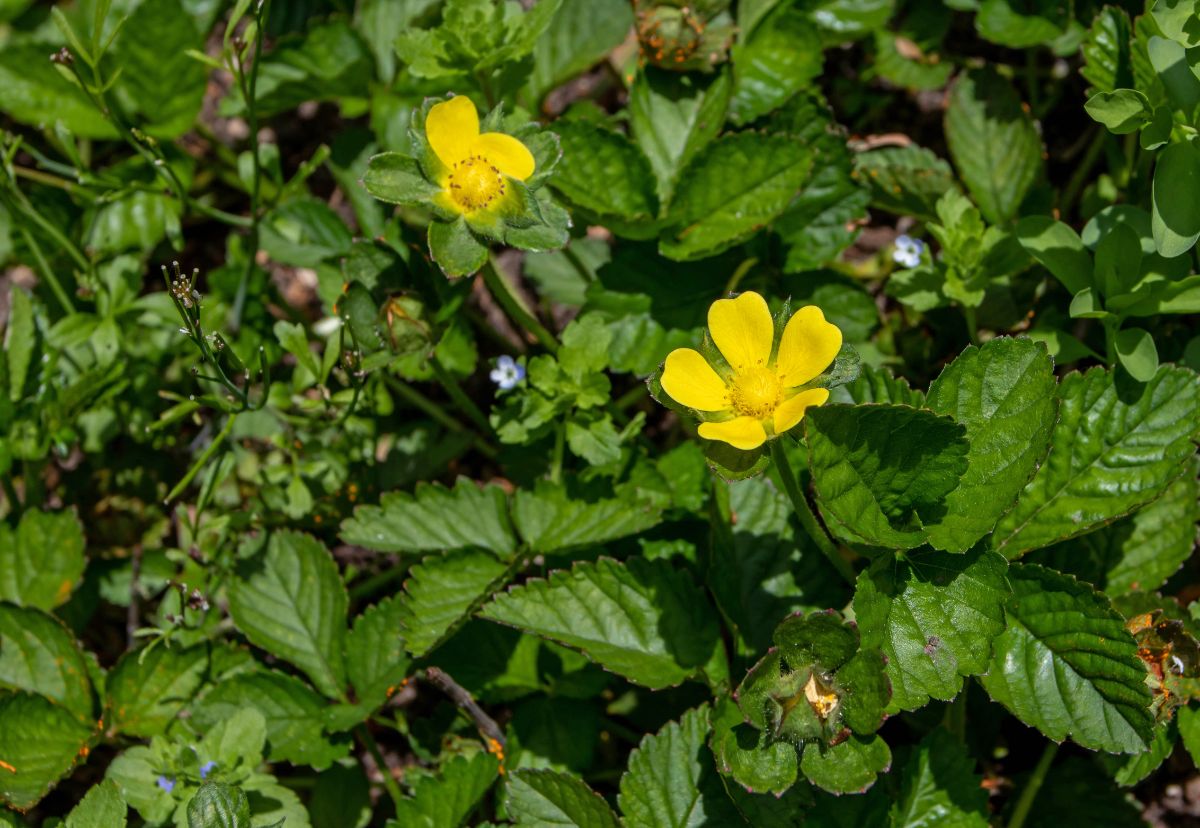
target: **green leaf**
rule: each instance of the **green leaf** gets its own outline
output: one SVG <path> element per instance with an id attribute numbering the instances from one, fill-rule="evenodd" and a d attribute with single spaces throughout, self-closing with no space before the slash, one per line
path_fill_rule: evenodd
<path id="1" fill-rule="evenodd" d="M 801 758 L 801 772 L 815 785 L 832 793 L 854 793 L 863 792 L 873 784 L 878 774 L 888 770 L 891 763 L 891 752 L 886 742 L 878 735 L 867 736 L 852 735 L 845 740 L 831 747 L 813 743 L 805 748 Z"/>
<path id="2" fill-rule="evenodd" d="M 990 695 L 1028 725 L 1035 727 L 1055 742 L 1069 737 L 1084 747 L 1116 753 L 1139 753 L 1150 743 L 1154 719 L 1150 710 L 1151 694 L 1145 683 L 1146 669 L 1138 657 L 1136 644 L 1125 628 L 1122 616 L 1113 609 L 1105 596 L 1073 578 L 1036 565 L 1014 564 L 1008 572 L 1014 595 L 1007 608 L 1007 629 L 995 639 L 991 665 L 981 682 Z"/>
<path id="3" fill-rule="evenodd" d="M 946 136 L 951 155 L 962 178 L 989 223 L 1001 224 L 1015 217 L 1021 202 L 1042 172 L 1042 142 L 1033 120 L 1023 108 L 1014 88 L 993 69 L 969 70 L 960 76 L 951 89 L 945 124 Z"/>
<path id="4" fill-rule="evenodd" d="M 540 484 L 535 490 L 519 489 L 513 499 L 513 520 L 530 550 L 544 554 L 559 553 L 578 547 L 601 544 L 643 531 L 658 524 L 662 520 L 661 505 L 628 495 L 594 501 L 577 500 L 570 497 L 563 488 Z"/>
<path id="5" fill-rule="evenodd" d="M 616 816 L 606 801 L 576 776 L 547 769 L 523 769 L 512 772 L 507 783 L 507 806 L 517 825 L 542 827 L 561 826 L 569 828 L 618 828 L 619 824 Z"/>
<path id="6" fill-rule="evenodd" d="M 1044 345 L 1029 340 L 1000 337 L 979 346 L 970 346 L 949 365 L 930 386 L 926 407 L 936 412 L 949 415 L 966 427 L 969 445 L 967 469 L 956 488 L 945 498 L 946 513 L 939 522 L 928 527 L 928 540 L 935 548 L 957 552 L 965 551 L 992 529 L 1003 514 L 1009 510 L 1046 455 L 1057 418 L 1056 381 L 1051 360 Z"/>
<path id="7" fill-rule="evenodd" d="M 125 828 L 127 821 L 127 805 L 116 783 L 110 780 L 103 780 L 92 787 L 66 818 L 64 828 Z"/>
<path id="8" fill-rule="evenodd" d="M 607 54 L 624 40 L 633 24 L 632 7 L 623 0 L 563 0 L 561 7 L 546 29 L 537 39 L 533 49 L 533 67 L 526 87 L 536 103 L 558 86 L 603 60 Z"/>
<path id="9" fill-rule="evenodd" d="M 1148 331 L 1140 328 L 1128 328 L 1118 332 L 1114 341 L 1117 356 L 1120 363 L 1134 379 L 1140 382 L 1148 382 L 1154 378 L 1159 366 L 1159 359 L 1154 339 Z"/>
<path id="10" fill-rule="evenodd" d="M 241 788 L 218 782 L 205 782 L 188 803 L 187 812 L 188 828 L 251 828 L 251 812 L 248 798 Z"/>
<path id="11" fill-rule="evenodd" d="M 1200 765 L 1200 709 L 1188 706 L 1183 706 L 1177 712 L 1176 719 L 1182 743 L 1195 764 Z"/>
<path id="12" fill-rule="evenodd" d="M 389 492 L 382 495 L 379 506 L 361 506 L 341 526 L 341 537 L 345 542 L 381 552 L 428 552 L 475 547 L 489 550 L 506 560 L 515 552 L 517 543 L 508 516 L 504 491 L 495 485 L 481 487 L 466 478 L 459 478 L 452 490 L 437 484 L 419 483 L 413 494 Z"/>
<path id="13" fill-rule="evenodd" d="M 876 560 L 869 569 L 859 575 L 854 603 L 863 648 L 880 648 L 888 659 L 887 672 L 892 684 L 892 709 L 911 710 L 924 706 L 930 699 L 949 700 L 961 690 L 964 676 L 980 674 L 988 664 L 992 639 L 1005 629 L 1004 606 L 1011 592 L 1006 580 L 1007 565 L 1002 557 L 993 552 L 974 550 L 962 555 L 934 552 L 908 554 L 902 559 L 887 555 Z"/>
<path id="14" fill-rule="evenodd" d="M 49 46 L 36 43 L 8 43 L 0 54 L 0 110 L 15 121 L 35 127 L 44 125 L 52 129 L 58 123 L 80 138 L 115 138 L 116 132 L 99 110 L 91 103 L 79 87 L 65 77 L 48 58 Z"/>
<path id="15" fill-rule="evenodd" d="M 297 323 L 290 323 L 284 320 L 277 320 L 272 331 L 282 347 L 292 355 L 296 357 L 298 364 L 308 372 L 314 380 L 319 380 L 322 375 L 321 367 L 316 354 L 309 348 L 307 334 L 305 327 Z"/>
<path id="16" fill-rule="evenodd" d="M 471 231 L 465 219 L 461 216 L 451 221 L 434 220 L 428 226 L 428 246 L 431 256 L 447 276 L 456 277 L 473 275 L 486 263 L 488 255 L 488 246 L 480 241 Z"/>
<path id="17" fill-rule="evenodd" d="M 781 214 L 792 202 L 809 177 L 813 163 L 813 152 L 802 143 L 787 135 L 744 132 L 717 138 L 697 154 L 682 172 L 666 219 L 669 227 L 660 241 L 660 251 L 669 258 L 682 261 L 712 256 L 750 237 Z"/>
<path id="18" fill-rule="evenodd" d="M 7 364 L 8 388 L 0 387 L 0 395 L 7 395 L 12 402 L 18 402 L 25 397 L 25 387 L 35 348 L 38 342 L 33 305 L 28 294 L 20 287 L 13 285 L 9 293 L 10 307 L 3 344 Z"/>
<path id="19" fill-rule="evenodd" d="M 272 210 L 264 217 L 261 225 L 262 247 L 277 262 L 298 267 L 315 267 L 323 262 L 349 255 L 353 237 L 343 220 L 326 203 L 310 197 L 303 197 L 288 202 Z"/>
<path id="20" fill-rule="evenodd" d="M 334 17 L 327 22 L 316 22 L 303 33 L 282 37 L 263 54 L 258 74 L 256 93 L 258 116 L 263 117 L 293 109 L 306 101 L 332 101 L 347 97 L 363 97 L 370 86 L 374 73 L 373 61 L 367 45 L 346 19 Z M 220 111 L 227 116 L 243 114 L 245 107 L 241 96 L 225 98 Z"/>
<path id="21" fill-rule="evenodd" d="M 1171 755 L 1177 741 L 1175 731 L 1170 722 L 1164 722 L 1155 726 L 1149 750 L 1126 757 L 1101 757 L 1102 761 L 1113 773 L 1114 780 L 1120 787 L 1130 787 L 1142 781 L 1156 770 Z"/>
<path id="22" fill-rule="evenodd" d="M 1033 800 L 1026 823 L 1027 828 L 1060 828 L 1067 825 L 1087 825 L 1093 828 L 1144 828 L 1148 824 L 1142 815 L 1142 808 L 1129 795 L 1114 784 L 1112 778 L 1089 756 L 1070 756 L 1050 769 L 1041 788 Z"/>
<path id="23" fill-rule="evenodd" d="M 654 176 L 646 156 L 629 138 L 606 127 L 580 120 L 559 120 L 554 127 L 560 138 L 563 156 L 549 184 L 576 208 L 601 219 L 611 218 L 626 222 L 650 222 L 658 215 L 658 204 L 654 189 Z"/>
<path id="24" fill-rule="evenodd" d="M 438 645 L 477 607 L 503 586 L 510 573 L 509 567 L 487 552 L 472 549 L 455 551 L 439 557 L 428 557 L 411 569 L 405 584 L 405 596 L 397 611 L 397 618 L 403 630 L 407 648 L 416 657 L 424 655 Z"/>
<path id="25" fill-rule="evenodd" d="M 27 811 L 47 794 L 57 781 L 73 767 L 92 735 L 92 728 L 79 722 L 75 714 L 43 697 L 22 692 L 13 694 L 0 691 L 0 755 L 9 767 L 0 770 L 0 803 L 5 803 L 21 811 Z"/>
<path id="26" fill-rule="evenodd" d="M 823 57 L 821 40 L 808 15 L 808 10 L 790 3 L 782 3 L 762 22 L 732 49 L 734 84 L 729 116 L 734 123 L 744 125 L 776 109 L 809 84 L 821 73 Z"/>
<path id="27" fill-rule="evenodd" d="M 55 702 L 74 714 L 81 723 L 89 724 L 94 721 L 94 703 L 87 662 L 77 642 L 63 623 L 56 618 L 35 609 L 25 609 L 0 602 L 0 687 L 37 693 Z"/>
<path id="28" fill-rule="evenodd" d="M 647 158 L 658 182 L 657 192 L 661 202 L 669 202 L 679 174 L 695 154 L 719 134 L 725 119 L 732 88 L 729 73 L 723 72 L 706 79 L 697 74 L 676 72 L 645 66 L 630 88 L 629 112 L 633 137 Z"/>
<path id="29" fill-rule="evenodd" d="M 943 728 L 936 728 L 923 739 L 904 766 L 899 797 L 892 805 L 890 816 L 892 828 L 924 828 L 929 825 L 944 828 L 985 828 L 989 825 L 988 795 L 981 785 L 983 779 L 974 772 L 975 761 L 967 752 L 966 747 Z"/>
<path id="30" fill-rule="evenodd" d="M 74 514 L 68 511 L 52 513 L 29 509 L 24 512 L 14 533 L 5 523 L 0 523 L 0 600 L 49 611 L 66 602 L 82 575 L 86 564 L 84 557 L 84 538 L 81 525 Z"/>
<path id="31" fill-rule="evenodd" d="M 363 185 L 372 196 L 383 201 L 395 204 L 410 206 L 426 202 L 439 192 L 440 188 L 426 180 L 416 160 L 408 156 L 395 152 L 388 152 L 371 157 L 368 163 L 368 169 L 362 180 Z"/>
<path id="32" fill-rule="evenodd" d="M 1200 237 L 1200 207 L 1191 196 L 1200 186 L 1200 148 L 1188 140 L 1171 144 L 1158 155 L 1153 177 L 1152 208 L 1152 229 L 1156 250 L 1162 257 L 1171 258 L 1181 255 L 1191 249 Z"/>
<path id="33" fill-rule="evenodd" d="M 1156 23 L 1166 37 L 1176 40 L 1189 47 L 1196 46 L 1200 41 L 1200 22 L 1194 0 L 1155 0 L 1150 7 L 1150 13 Z"/>
<path id="34" fill-rule="evenodd" d="M 469 758 L 458 756 L 446 761 L 437 777 L 430 774 L 410 774 L 413 795 L 396 803 L 397 818 L 388 822 L 389 828 L 458 828 L 498 777 L 499 764 L 495 757 L 487 753 L 480 752 Z"/>
<path id="35" fill-rule="evenodd" d="M 1113 372 L 1098 368 L 1065 376 L 1059 385 L 1060 415 L 1046 461 L 1021 494 L 1015 507 L 998 522 L 991 545 L 1012 560 L 1025 552 L 1084 533 L 1131 512 L 1159 497 L 1182 471 L 1193 449 L 1192 441 L 1200 427 L 1200 378 L 1187 369 L 1164 365 L 1148 383 L 1128 389 Z"/>
<path id="36" fill-rule="evenodd" d="M 851 542 L 898 548 L 912 548 L 924 542 L 922 519 L 939 519 L 946 514 L 942 503 L 967 468 L 966 428 L 928 411 L 893 405 L 866 405 L 862 406 L 828 406 L 809 411 L 804 420 L 814 484 L 823 512 L 834 520 L 830 528 L 839 536 Z"/>
<path id="37" fill-rule="evenodd" d="M 1200 101 L 1200 80 L 1190 68 L 1187 52 L 1181 43 L 1156 36 L 1150 36 L 1146 42 L 1146 49 L 1149 60 L 1162 84 L 1171 103 L 1190 119 Z M 1186 142 L 1172 146 L 1185 146 Z"/>
<path id="38" fill-rule="evenodd" d="M 480 612 L 481 616 L 582 650 L 590 659 L 638 684 L 654 689 L 676 685 L 694 675 L 711 657 L 718 643 L 716 618 L 708 603 L 686 574 L 674 569 L 668 561 L 637 558 L 621 563 L 608 558 L 578 563 L 570 570 L 552 572 L 548 579 L 535 579 L 499 595 Z"/>
<path id="39" fill-rule="evenodd" d="M 381 707 L 407 676 L 411 662 L 405 651 L 405 641 L 401 628 L 405 613 L 400 595 L 394 595 L 364 610 L 356 619 L 346 638 L 346 660 L 347 674 L 358 701 L 374 708 Z"/>
<path id="40" fill-rule="evenodd" d="M 768 741 L 766 734 L 745 721 L 745 717 L 738 705 L 727 696 L 718 700 L 711 716 L 712 735 L 711 744 L 718 769 L 752 792 L 780 795 L 795 784 L 799 771 L 799 757 L 795 747 L 789 740 Z"/>
<path id="41" fill-rule="evenodd" d="M 230 613 L 239 630 L 254 644 L 295 665 L 309 675 L 317 689 L 330 698 L 343 698 L 346 678 L 343 651 L 343 640 L 346 623 L 347 595 L 336 564 L 325 547 L 310 536 L 290 530 L 271 534 L 265 553 L 254 559 L 244 562 L 229 590 Z"/>
<path id="42" fill-rule="evenodd" d="M 300 679 L 273 670 L 262 670 L 233 676 L 214 684 L 192 707 L 192 719 L 199 728 L 211 729 L 243 709 L 257 710 L 265 720 L 268 757 L 271 761 L 283 762 L 323 769 L 349 752 L 349 743 L 333 743 L 322 733 L 321 716 L 328 703 Z M 346 656 L 352 664 L 356 656 L 351 650 Z"/>
<path id="43" fill-rule="evenodd" d="M 187 648 L 169 647 L 165 644 L 128 652 L 120 659 L 106 680 L 106 718 L 110 731 L 141 737 L 147 737 L 163 733 L 199 688 L 210 664 L 207 647 L 200 645 Z"/>
<path id="44" fill-rule="evenodd" d="M 1136 90 L 1130 89 L 1119 89 L 1109 92 L 1100 92 L 1091 97 L 1084 105 L 1085 109 L 1094 120 L 1102 124 L 1113 134 L 1125 134 L 1137 131 L 1151 120 L 1153 111 L 1146 96 Z"/>
<path id="45" fill-rule="evenodd" d="M 923 392 L 911 388 L 907 380 L 902 377 L 896 377 L 885 368 L 873 368 L 868 365 L 864 365 L 858 378 L 849 383 L 831 389 L 830 401 L 840 403 L 889 403 L 919 408 L 924 407 L 925 396 Z"/>
<path id="46" fill-rule="evenodd" d="M 646 736 L 630 754 L 627 769 L 620 781 L 618 800 L 627 828 L 681 828 L 698 825 L 732 825 L 739 821 L 716 773 L 711 752 L 705 744 L 709 733 L 709 712 L 706 705 L 686 712 L 678 722 L 670 722 L 657 733 Z"/>
<path id="47" fill-rule="evenodd" d="M 1161 497 L 1135 513 L 1125 526 L 1119 525 L 1103 531 L 1117 532 L 1122 539 L 1119 558 L 1109 563 L 1104 590 L 1111 595 L 1158 589 L 1192 554 L 1197 538 L 1196 524 L 1200 521 L 1200 486 L 1194 463 L 1189 470 L 1168 487 Z"/>
<path id="48" fill-rule="evenodd" d="M 959 190 L 957 181 L 949 164 L 928 149 L 914 145 L 903 147 L 886 147 L 858 154 L 856 158 L 856 176 L 870 187 L 872 205 L 895 214 L 925 220 L 937 220 L 936 203 L 946 192 Z"/>
<path id="49" fill-rule="evenodd" d="M 1085 64 L 1079 72 L 1097 92 L 1109 92 L 1134 85 L 1130 47 L 1131 29 L 1129 15 L 1122 9 L 1107 5 L 1099 11 L 1086 37 L 1082 48 Z"/>
<path id="50" fill-rule="evenodd" d="M 1042 4 L 1025 0 L 982 0 L 975 21 L 977 31 L 986 40 L 1012 48 L 1022 49 L 1051 42 L 1061 36 L 1069 23 L 1071 17 L 1069 8 L 1054 3 Z"/>

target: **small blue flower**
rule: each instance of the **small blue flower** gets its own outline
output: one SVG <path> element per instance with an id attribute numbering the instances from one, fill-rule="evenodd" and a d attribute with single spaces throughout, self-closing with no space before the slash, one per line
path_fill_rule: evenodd
<path id="1" fill-rule="evenodd" d="M 895 239 L 892 256 L 894 262 L 908 268 L 917 267 L 921 262 L 922 254 L 925 249 L 925 243 L 919 239 L 913 238 L 903 233 Z"/>
<path id="2" fill-rule="evenodd" d="M 204 763 L 199 769 L 199 773 L 202 780 L 206 779 L 208 774 L 216 765 L 215 761 L 210 760 Z"/>
<path id="3" fill-rule="evenodd" d="M 525 367 L 517 362 L 510 356 L 502 355 L 497 359 L 496 366 L 490 373 L 490 379 L 502 390 L 509 391 L 525 378 L 526 374 Z"/>
<path id="4" fill-rule="evenodd" d="M 168 793 L 172 792 L 176 783 L 173 778 L 169 778 L 164 775 L 160 775 L 157 780 L 158 787 Z"/>

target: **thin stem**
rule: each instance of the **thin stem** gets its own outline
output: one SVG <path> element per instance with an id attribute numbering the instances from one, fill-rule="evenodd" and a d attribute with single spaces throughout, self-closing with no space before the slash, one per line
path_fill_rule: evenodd
<path id="1" fill-rule="evenodd" d="M 448 413 L 439 405 L 408 384 L 386 373 L 382 375 L 386 384 L 402 398 L 449 430 L 458 433 L 471 434 L 471 430 Z M 475 434 L 474 447 L 490 459 L 494 459 L 498 453 L 497 449 Z"/>
<path id="2" fill-rule="evenodd" d="M 556 423 L 554 447 L 550 470 L 550 481 L 555 484 L 561 484 L 564 453 L 565 433 L 566 427 L 563 422 Z"/>
<path id="3" fill-rule="evenodd" d="M 1083 157 L 1077 165 L 1063 192 L 1059 208 L 1059 215 L 1066 221 L 1085 184 L 1090 178 L 1091 169 L 1098 159 L 1108 136 L 1107 130 L 1097 125 L 1095 129 L 1095 134 Z"/>
<path id="4" fill-rule="evenodd" d="M 17 494 L 11 475 L 0 476 L 0 483 L 3 487 L 4 493 L 9 507 L 8 516 L 14 518 L 19 518 L 22 510 L 22 504 Z"/>
<path id="5" fill-rule="evenodd" d="M 74 312 L 73 304 L 54 271 L 48 263 L 40 246 L 28 229 L 22 226 L 21 231 L 22 237 L 32 253 L 41 276 L 49 286 L 56 299 L 66 312 L 70 314 Z"/>
<path id="6" fill-rule="evenodd" d="M 458 706 L 471 717 L 480 733 L 489 743 L 489 748 L 493 747 L 492 743 L 502 749 L 506 744 L 504 732 L 499 726 L 475 701 L 468 691 L 460 685 L 450 676 L 438 667 L 430 666 L 421 674 L 425 681 L 439 688 Z"/>
<path id="7" fill-rule="evenodd" d="M 959 693 L 946 707 L 944 718 L 945 728 L 960 742 L 965 742 L 966 736 L 967 695 L 969 684 L 969 678 Z"/>
<path id="8" fill-rule="evenodd" d="M 975 307 L 971 306 L 963 305 L 962 308 L 970 342 L 978 346 L 979 342 L 977 320 L 977 312 Z"/>
<path id="9" fill-rule="evenodd" d="M 390 770 L 374 738 L 365 724 L 360 724 L 355 728 L 355 732 L 373 758 L 377 765 L 385 787 L 399 814 L 401 803 L 405 798 Z"/>
<path id="10" fill-rule="evenodd" d="M 164 504 L 168 504 L 174 500 L 192 480 L 196 475 L 207 463 L 220 447 L 231 432 L 237 413 L 229 415 L 223 427 L 198 459 L 184 476 L 164 499 Z"/>
<path id="11" fill-rule="evenodd" d="M 1008 823 L 1007 828 L 1022 828 L 1059 748 L 1058 744 L 1049 742 L 1020 795 Z"/>
<path id="12" fill-rule="evenodd" d="M 482 270 L 484 281 L 489 290 L 511 319 L 520 327 L 529 333 L 545 348 L 552 353 L 557 353 L 558 343 L 554 336 L 540 323 L 526 307 L 511 285 L 490 257 Z"/>
<path id="13" fill-rule="evenodd" d="M 1111 368 L 1115 366 L 1117 358 L 1116 343 L 1116 338 L 1117 328 L 1119 323 L 1113 320 L 1105 319 L 1103 325 L 1105 334 L 1106 354 L 1106 364 Z"/>
<path id="14" fill-rule="evenodd" d="M 453 377 L 445 368 L 436 356 L 431 356 L 429 362 L 436 378 L 446 391 L 454 402 L 484 434 L 490 434 L 492 430 L 491 426 L 486 417 L 471 399 L 466 395 Z"/>
<path id="15" fill-rule="evenodd" d="M 786 493 L 791 501 L 805 531 L 842 577 L 851 585 L 855 583 L 856 577 L 850 564 L 841 555 L 837 547 L 820 525 L 798 484 L 779 438 L 770 442 L 771 457 L 780 477 Z"/>

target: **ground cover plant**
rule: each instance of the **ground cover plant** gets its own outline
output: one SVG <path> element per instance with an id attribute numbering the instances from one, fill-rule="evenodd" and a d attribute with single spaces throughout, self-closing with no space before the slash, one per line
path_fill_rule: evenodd
<path id="1" fill-rule="evenodd" d="M 1200 817 L 1200 567 L 1197 562 L 1200 311 L 1200 7 L 1195 1 L 805 0 L 0 0 L 0 826 L 255 828 L 522 826 L 1193 826 Z"/>

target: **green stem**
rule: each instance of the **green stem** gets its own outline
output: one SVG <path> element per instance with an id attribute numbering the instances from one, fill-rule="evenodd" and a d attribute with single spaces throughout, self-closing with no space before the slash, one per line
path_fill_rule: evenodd
<path id="1" fill-rule="evenodd" d="M 450 431 L 467 434 L 472 433 L 470 429 L 447 412 L 438 404 L 421 393 L 416 389 L 387 373 L 382 375 L 386 384 L 404 400 L 420 410 Z M 477 435 L 474 435 L 474 447 L 491 460 L 499 454 L 497 449 Z"/>
<path id="2" fill-rule="evenodd" d="M 557 353 L 558 343 L 554 336 L 538 321 L 526 307 L 511 285 L 495 265 L 493 260 L 489 257 L 482 270 L 484 281 L 489 290 L 512 320 L 520 327 L 532 335 L 544 348 L 552 353 Z"/>
<path id="3" fill-rule="evenodd" d="M 968 332 L 970 342 L 975 345 L 979 344 L 977 320 L 977 312 L 975 307 L 963 305 L 962 309 Z"/>
<path id="4" fill-rule="evenodd" d="M 1058 744 L 1050 742 L 1046 747 L 1024 788 L 1014 808 L 1006 828 L 1022 828 L 1059 748 Z"/>
<path id="5" fill-rule="evenodd" d="M 168 504 L 174 500 L 192 480 L 196 475 L 207 463 L 221 446 L 232 430 L 237 414 L 230 414 L 220 431 L 182 479 L 176 485 L 164 499 L 164 504 Z"/>
<path id="6" fill-rule="evenodd" d="M 369 598 L 383 587 L 404 579 L 408 574 L 408 569 L 398 566 L 389 568 L 368 578 L 349 588 L 349 596 L 352 602 L 357 602 Z"/>
<path id="7" fill-rule="evenodd" d="M 1064 221 L 1068 220 L 1071 211 L 1085 184 L 1090 178 L 1091 169 L 1098 159 L 1108 136 L 1107 130 L 1097 124 L 1095 134 L 1083 157 L 1077 165 L 1063 192 L 1059 212 Z"/>
<path id="8" fill-rule="evenodd" d="M 727 283 L 725 289 L 726 294 L 733 293 L 747 273 L 758 263 L 758 259 L 754 256 L 743 261 L 733 273 Z"/>
<path id="9" fill-rule="evenodd" d="M 252 155 L 253 177 L 251 191 L 251 208 L 249 242 L 247 252 L 247 261 L 239 282 L 230 316 L 230 330 L 235 332 L 239 329 L 247 295 L 248 285 L 255 266 L 260 240 L 261 163 L 259 141 L 259 125 L 256 98 L 257 81 L 263 38 L 263 32 L 269 13 L 270 0 L 264 0 L 258 11 L 253 58 L 248 78 L 240 59 L 237 76 L 246 107 Z"/>
<path id="10" fill-rule="evenodd" d="M 450 396 L 453 401 L 484 434 L 491 434 L 492 428 L 485 415 L 463 391 L 457 382 L 441 363 L 436 356 L 431 356 L 429 362 L 436 378 Z"/>
<path id="11" fill-rule="evenodd" d="M 964 682 L 964 686 L 958 694 L 947 706 L 944 717 L 944 723 L 947 730 L 960 742 L 965 743 L 966 737 L 966 724 L 968 680 Z"/>
<path id="12" fill-rule="evenodd" d="M 35 262 L 42 277 L 49 286 L 59 303 L 68 315 L 74 312 L 73 304 L 46 259 L 40 246 L 28 229 L 22 226 L 21 231 L 22 237 L 34 256 Z"/>
<path id="13" fill-rule="evenodd" d="M 374 738 L 366 726 L 361 724 L 354 729 L 360 739 L 377 764 L 384 785 L 395 806 L 398 814 L 402 803 L 405 798 L 390 770 Z"/>
<path id="14" fill-rule="evenodd" d="M 9 508 L 8 511 L 8 516 L 15 519 L 20 517 L 22 510 L 22 504 L 17 494 L 11 475 L 3 475 L 0 479 Z"/>
<path id="15" fill-rule="evenodd" d="M 779 438 L 770 442 L 771 457 L 788 496 L 806 532 L 842 577 L 851 585 L 855 583 L 856 577 L 850 564 L 841 555 L 837 547 L 820 525 L 798 484 Z"/>
<path id="16" fill-rule="evenodd" d="M 561 484 L 564 453 L 565 435 L 566 425 L 562 422 L 556 423 L 554 446 L 550 471 L 550 481 L 555 484 Z"/>
<path id="17" fill-rule="evenodd" d="M 1120 322 L 1108 319 L 1104 319 L 1103 324 L 1105 333 L 1106 355 L 1106 362 L 1109 368 L 1115 367 L 1117 358 L 1116 343 L 1116 333 Z"/>

